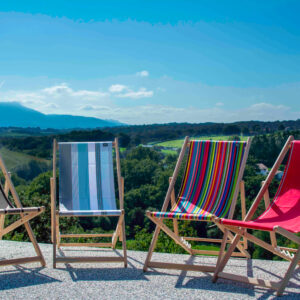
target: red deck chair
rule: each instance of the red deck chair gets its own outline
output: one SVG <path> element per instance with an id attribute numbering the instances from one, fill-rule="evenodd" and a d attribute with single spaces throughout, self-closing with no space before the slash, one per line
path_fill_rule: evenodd
<path id="1" fill-rule="evenodd" d="M 293 137 L 289 137 L 274 165 L 245 218 L 244 221 L 240 221 L 228 219 L 219 219 L 220 224 L 230 231 L 236 234 L 231 245 L 224 256 L 225 243 L 222 244 L 217 267 L 213 279 L 214 283 L 218 277 L 239 281 L 270 288 L 277 290 L 277 295 L 281 296 L 292 274 L 300 259 L 300 248 L 296 249 L 293 248 L 279 247 L 276 241 L 275 232 L 283 236 L 300 245 L 300 237 L 296 235 L 300 230 L 300 141 L 293 141 Z M 273 282 L 265 280 L 240 276 L 222 272 L 232 253 L 242 236 L 271 252 L 291 262 L 286 274 L 280 282 Z M 265 195 L 265 201 L 268 197 L 268 188 L 278 169 L 289 150 L 289 155 L 286 167 L 278 189 L 273 201 L 258 218 L 251 220 L 261 200 Z M 270 232 L 271 238 L 271 244 L 264 242 L 246 231 L 246 228 Z"/>

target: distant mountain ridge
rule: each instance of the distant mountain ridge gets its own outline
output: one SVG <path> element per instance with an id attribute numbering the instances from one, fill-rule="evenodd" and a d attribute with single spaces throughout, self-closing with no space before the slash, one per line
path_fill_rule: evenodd
<path id="1" fill-rule="evenodd" d="M 61 115 L 51 114 L 47 115 L 26 107 L 17 102 L 0 102 L 0 127 L 39 127 L 43 129 L 49 128 L 58 129 L 90 128 L 122 126 L 123 124 L 117 121 L 111 120 L 104 120 L 92 117 L 88 117 L 68 115 Z"/>

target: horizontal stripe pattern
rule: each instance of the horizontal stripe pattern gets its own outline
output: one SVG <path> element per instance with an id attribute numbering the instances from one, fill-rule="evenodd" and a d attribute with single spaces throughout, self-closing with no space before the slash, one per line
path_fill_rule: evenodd
<path id="1" fill-rule="evenodd" d="M 74 213 L 84 215 L 105 215 L 104 211 L 118 211 L 114 214 L 119 214 L 116 204 L 113 167 L 112 147 L 112 142 L 97 142 L 79 143 L 74 142 L 70 143 L 59 143 L 59 204 L 60 212 L 74 215 Z"/>
<path id="2" fill-rule="evenodd" d="M 64 216 L 120 216 L 122 212 L 121 210 L 75 210 L 71 211 L 61 211 L 60 210 L 59 215 Z"/>
<path id="3" fill-rule="evenodd" d="M 212 216 L 223 217 L 227 217 L 237 185 L 238 181 L 238 176 L 246 146 L 246 142 L 216 141 L 191 141 L 185 172 L 176 205 L 168 212 L 153 212 L 152 215 L 158 217 L 197 220 L 211 220 Z"/>

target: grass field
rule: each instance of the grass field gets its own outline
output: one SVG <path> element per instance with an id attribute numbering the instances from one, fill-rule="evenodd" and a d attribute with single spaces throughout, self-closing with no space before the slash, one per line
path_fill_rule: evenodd
<path id="1" fill-rule="evenodd" d="M 175 139 L 177 140 L 173 140 L 156 143 L 152 143 L 156 146 L 169 147 L 181 148 L 183 143 L 184 139 Z M 224 141 L 228 140 L 228 139 L 233 136 L 201 136 L 197 137 L 191 137 L 192 141 L 193 139 L 202 140 L 224 140 Z M 239 138 L 243 141 L 246 141 L 248 137 L 246 136 L 242 136 Z"/>
<path id="2" fill-rule="evenodd" d="M 178 151 L 166 149 L 161 150 L 162 153 L 167 154 L 175 154 L 176 156 L 177 152 Z"/>
<path id="3" fill-rule="evenodd" d="M 31 160 L 35 160 L 41 162 L 45 162 L 50 164 L 50 161 L 48 160 L 39 158 L 18 152 L 11 151 L 4 147 L 3 147 L 1 148 L 0 149 L 0 153 L 5 163 L 7 168 L 9 171 L 14 169 L 16 167 L 21 165 L 26 164 Z"/>

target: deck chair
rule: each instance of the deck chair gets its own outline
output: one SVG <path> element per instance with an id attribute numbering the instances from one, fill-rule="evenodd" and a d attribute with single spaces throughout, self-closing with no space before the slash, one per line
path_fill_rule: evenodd
<path id="1" fill-rule="evenodd" d="M 53 267 L 56 268 L 56 263 L 95 262 L 123 262 L 125 267 L 127 267 L 127 261 L 123 196 L 124 198 L 124 180 L 121 174 L 118 142 L 118 138 L 113 142 L 93 142 L 79 143 L 75 142 L 65 143 L 58 143 L 54 139 L 53 148 L 53 176 L 50 181 L 51 187 L 52 223 L 53 261 Z M 59 219 L 65 217 L 118 217 L 118 222 L 114 233 L 88 234 L 61 234 L 59 228 Z M 115 248 L 118 239 L 122 241 L 123 251 L 123 257 L 56 257 L 56 247 L 69 246 L 106 247 Z M 106 238 L 109 237 L 113 240 L 109 243 L 61 243 L 61 238 L 80 238 L 82 237 Z M 115 193 L 113 163 L 113 148 L 115 148 L 120 209 L 117 209 Z M 59 210 L 56 209 L 56 153 L 58 147 L 59 153 Z"/>
<path id="2" fill-rule="evenodd" d="M 220 256 L 213 279 L 215 283 L 219 277 L 269 288 L 277 290 L 277 296 L 281 296 L 294 270 L 300 260 L 300 247 L 297 249 L 277 246 L 276 233 L 300 245 L 300 237 L 295 234 L 300 232 L 300 141 L 293 141 L 292 135 L 287 141 L 268 176 L 261 188 L 249 211 L 243 221 L 239 221 L 230 219 L 220 219 L 216 221 L 225 229 L 236 234 L 226 254 L 224 254 L 225 245 L 222 244 Z M 291 262 L 285 275 L 280 282 L 275 282 L 254 278 L 236 275 L 222 272 L 227 263 L 238 242 L 243 237 L 262 247 L 276 255 L 285 259 Z M 289 151 L 288 159 L 283 176 L 276 194 L 271 204 L 269 203 L 268 188 L 274 177 L 278 169 Z M 271 244 L 264 241 L 247 232 L 246 228 L 269 232 L 270 236 Z M 265 198 L 266 209 L 258 218 L 251 220 L 258 207 L 259 203 Z"/>
<path id="3" fill-rule="evenodd" d="M 0 260 L 0 266 L 9 265 L 15 265 L 19 264 L 36 262 L 40 262 L 42 266 L 46 266 L 45 260 L 36 239 L 31 227 L 29 221 L 42 213 L 46 209 L 43 207 L 23 207 L 11 179 L 10 175 L 0 154 L 0 168 L 4 176 L 5 182 L 4 187 L 0 184 L 0 240 L 6 234 L 17 228 L 22 225 L 24 225 L 28 234 L 30 240 L 34 247 L 35 251 L 37 255 L 32 257 L 27 257 L 12 259 Z M 21 217 L 18 220 L 5 227 L 5 217 L 9 215 L 17 215 Z M 13 204 L 8 198 L 9 197 L 9 193 L 11 193 L 16 207 Z"/>
<path id="4" fill-rule="evenodd" d="M 179 235 L 178 228 L 178 220 L 187 220 L 207 222 L 214 222 L 214 217 L 229 216 L 233 216 L 239 191 L 241 191 L 242 207 L 242 211 L 245 212 L 245 202 L 244 185 L 242 178 L 249 150 L 251 139 L 246 142 L 220 141 L 191 141 L 186 137 L 177 162 L 162 208 L 161 212 L 146 212 L 146 214 L 156 225 L 156 227 L 144 266 L 144 272 L 149 267 L 210 272 L 214 272 L 215 266 L 200 266 L 151 261 L 152 254 L 154 250 L 161 229 L 165 233 L 184 249 L 192 255 L 199 254 L 218 255 L 219 251 L 200 250 L 192 249 L 189 241 L 196 241 L 214 243 L 221 243 L 223 239 L 215 239 L 199 237 L 183 237 Z M 189 148 L 188 156 L 182 183 L 176 202 L 175 200 L 174 185 L 187 148 Z M 235 252 L 233 255 L 250 258 L 244 243 L 240 242 L 237 246 L 239 251 Z M 164 219 L 173 219 L 173 231 L 163 223 Z M 234 235 L 229 234 L 226 243 L 230 242 Z M 167 211 L 169 203 L 171 203 L 171 210 Z"/>

